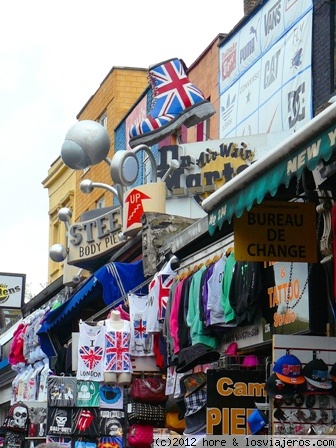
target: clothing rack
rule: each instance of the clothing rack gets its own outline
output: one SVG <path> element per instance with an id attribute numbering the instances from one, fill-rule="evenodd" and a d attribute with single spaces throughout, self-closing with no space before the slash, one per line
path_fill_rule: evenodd
<path id="1" fill-rule="evenodd" d="M 183 263 L 183 260 L 180 261 L 180 265 L 179 269 L 182 270 L 187 268 L 192 265 L 194 265 L 200 262 L 204 262 L 205 263 L 208 258 L 212 255 L 216 253 L 221 251 L 223 254 L 227 252 L 232 246 L 233 248 L 233 240 L 232 243 L 228 243 L 228 244 L 224 243 L 221 247 L 217 247 L 208 252 L 203 253 L 201 252 L 198 253 L 200 256 L 186 263 Z M 225 246 L 229 246 L 226 248 L 225 250 Z"/>
<path id="2" fill-rule="evenodd" d="M 138 377 L 143 378 L 150 377 L 165 378 L 165 373 L 152 371 L 136 371 L 132 372 L 132 374 L 133 377 Z"/>

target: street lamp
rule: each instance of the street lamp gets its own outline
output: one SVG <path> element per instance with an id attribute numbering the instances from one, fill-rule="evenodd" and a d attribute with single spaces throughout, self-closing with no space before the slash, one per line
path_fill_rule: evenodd
<path id="1" fill-rule="evenodd" d="M 110 192 L 115 196 L 116 196 L 120 203 L 122 203 L 122 192 L 117 189 L 112 186 L 102 183 L 94 182 L 88 179 L 84 179 L 80 184 L 80 190 L 85 194 L 90 194 L 93 190 L 95 188 L 101 188 L 106 190 Z"/>
<path id="2" fill-rule="evenodd" d="M 80 188 L 83 193 L 91 193 L 93 188 L 103 188 L 109 191 L 116 196 L 121 205 L 125 187 L 131 186 L 137 179 L 139 172 L 139 162 L 136 156 L 138 152 L 143 151 L 147 154 L 151 165 L 151 182 L 157 182 L 157 171 L 156 162 L 152 151 L 147 145 L 141 144 L 130 150 L 118 150 L 111 160 L 107 157 L 110 147 L 110 139 L 104 127 L 97 122 L 89 120 L 84 120 L 78 122 L 71 127 L 67 133 L 61 149 L 61 157 L 66 166 L 72 169 L 77 170 L 85 169 L 104 161 L 109 165 L 111 178 L 115 185 L 114 187 L 101 183 L 97 183 L 87 180 L 83 181 Z M 173 171 L 179 167 L 179 162 L 174 159 L 170 162 L 170 167 L 161 180 L 164 181 Z"/>
<path id="3" fill-rule="evenodd" d="M 104 127 L 96 121 L 88 120 L 82 120 L 73 125 L 66 134 L 65 139 L 61 149 L 61 157 L 65 165 L 74 170 L 84 170 L 103 161 L 108 164 L 113 185 L 93 181 L 89 179 L 83 180 L 80 184 L 80 191 L 85 194 L 90 194 L 94 188 L 100 188 L 110 192 L 116 197 L 123 209 L 123 200 L 126 189 L 132 185 L 137 180 L 139 173 L 139 161 L 136 154 L 142 150 L 147 154 L 151 167 L 151 183 L 157 183 L 157 171 L 156 162 L 152 151 L 147 145 L 141 144 L 130 150 L 118 150 L 114 155 L 111 161 L 108 157 L 110 147 L 110 139 L 108 134 Z M 60 244 L 54 244 L 49 251 L 50 257 L 54 261 L 64 261 L 69 250 Z M 61 208 L 58 215 L 60 220 L 65 224 L 67 231 L 69 230 L 72 213 L 70 209 Z M 169 163 L 169 168 L 160 181 L 164 182 L 180 165 L 178 161 L 174 159 Z M 126 241 L 127 237 L 121 233 L 118 234 L 120 241 Z"/>

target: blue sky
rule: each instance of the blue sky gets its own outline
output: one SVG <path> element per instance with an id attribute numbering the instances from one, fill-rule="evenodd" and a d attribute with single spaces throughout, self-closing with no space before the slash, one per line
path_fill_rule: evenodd
<path id="1" fill-rule="evenodd" d="M 0 73 L 1 197 L 0 245 L 1 249 L 0 273 L 25 273 L 28 290 L 35 295 L 47 285 L 48 245 L 48 192 L 42 186 L 42 182 L 47 176 L 49 167 L 59 155 L 66 132 L 76 121 L 76 116 L 113 66 L 144 67 L 174 57 L 180 57 L 189 66 L 218 34 L 229 32 L 243 16 L 243 0 L 213 0 L 209 4 L 210 10 L 200 9 L 193 0 L 172 0 L 168 3 L 148 1 L 147 3 L 131 0 L 125 2 L 76 0 L 63 0 L 53 3 L 43 0 L 4 2 L 0 22 Z"/>

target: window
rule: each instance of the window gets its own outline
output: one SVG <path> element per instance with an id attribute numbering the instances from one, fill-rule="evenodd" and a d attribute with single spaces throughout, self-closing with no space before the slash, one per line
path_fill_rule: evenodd
<path id="1" fill-rule="evenodd" d="M 150 183 L 151 179 L 151 163 L 149 157 L 146 152 L 143 152 L 143 184 L 147 184 Z"/>
<path id="2" fill-rule="evenodd" d="M 204 135 L 204 140 L 210 140 L 210 118 L 207 118 L 204 122 L 204 127 L 203 131 Z"/>
<path id="3" fill-rule="evenodd" d="M 105 198 L 103 195 L 101 198 L 96 201 L 96 209 L 104 208 L 105 206 Z"/>
<path id="4" fill-rule="evenodd" d="M 196 131 L 196 141 L 200 142 L 201 141 L 205 141 L 210 140 L 210 118 L 209 118 L 204 121 L 200 123 L 197 124 Z"/>
<path id="5" fill-rule="evenodd" d="M 105 111 L 99 119 L 98 121 L 107 131 L 107 114 Z"/>

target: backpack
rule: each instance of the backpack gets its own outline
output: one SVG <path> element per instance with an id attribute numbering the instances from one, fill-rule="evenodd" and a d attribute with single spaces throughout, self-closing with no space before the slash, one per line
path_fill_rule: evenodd
<path id="1" fill-rule="evenodd" d="M 29 415 L 29 410 L 27 405 L 20 401 L 11 406 L 3 424 L 2 427 L 5 430 L 9 430 L 14 432 L 18 432 L 23 433 L 27 435 L 30 422 Z"/>

